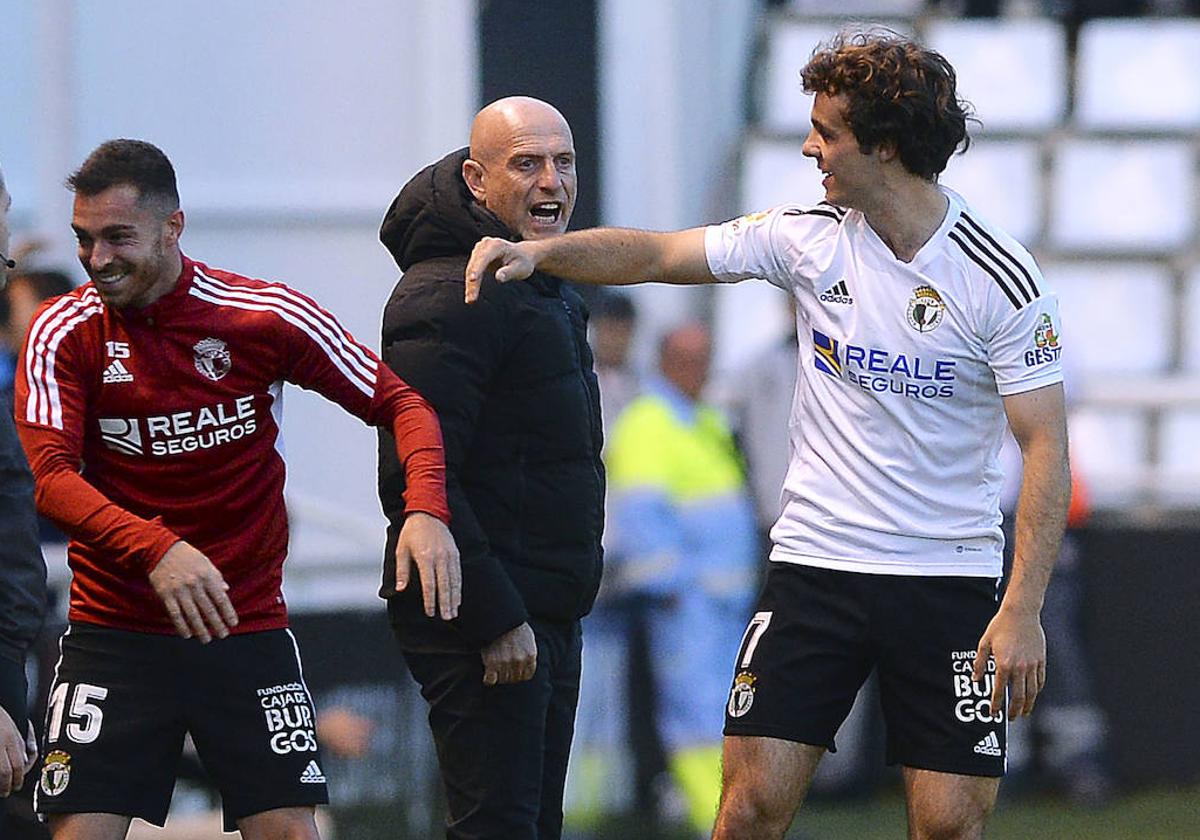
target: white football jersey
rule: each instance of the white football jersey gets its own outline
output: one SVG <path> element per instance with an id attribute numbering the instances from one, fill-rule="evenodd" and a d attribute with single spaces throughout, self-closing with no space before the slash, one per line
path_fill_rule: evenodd
<path id="1" fill-rule="evenodd" d="M 858 212 L 828 205 L 780 207 L 705 229 L 705 248 L 710 271 L 724 282 L 760 277 L 794 294 L 798 305 L 798 374 L 791 419 L 789 466 L 783 489 L 783 512 L 772 530 L 772 560 L 864 573 L 999 577 L 1002 567 L 999 449 L 1006 423 L 1001 397 L 1061 382 L 1061 334 L 1057 301 L 1026 249 L 980 217 L 953 191 L 941 188 L 950 201 L 945 220 L 910 263 L 900 262 Z"/>

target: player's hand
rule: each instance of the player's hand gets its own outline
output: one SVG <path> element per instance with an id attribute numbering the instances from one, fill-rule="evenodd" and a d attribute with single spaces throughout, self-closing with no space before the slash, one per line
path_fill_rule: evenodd
<path id="1" fill-rule="evenodd" d="M 537 658 L 537 646 L 533 631 L 526 622 L 490 642 L 481 652 L 484 668 L 483 683 L 488 686 L 525 681 L 532 678 L 536 670 Z"/>
<path id="2" fill-rule="evenodd" d="M 211 642 L 213 636 L 224 638 L 228 636 L 231 628 L 238 624 L 237 614 L 227 594 L 229 588 L 222 575 L 206 556 L 185 541 L 179 540 L 167 551 L 149 574 L 149 580 L 163 604 L 178 634 L 184 638 L 196 637 L 203 643 Z"/>
<path id="3" fill-rule="evenodd" d="M 462 577 L 459 551 L 449 530 L 443 522 L 431 515 L 421 512 L 413 512 L 406 517 L 398 538 L 395 555 L 396 569 L 396 592 L 403 591 L 409 584 L 411 567 L 415 564 L 422 589 L 425 615 L 432 617 L 438 612 L 445 621 L 457 617 L 462 595 Z"/>
<path id="4" fill-rule="evenodd" d="M 26 740 L 6 710 L 0 707 L 0 797 L 5 797 L 21 788 L 25 775 L 32 766 L 28 759 Z"/>
<path id="5" fill-rule="evenodd" d="M 528 243 L 516 243 L 494 237 L 484 237 L 474 247 L 465 271 L 465 301 L 469 304 L 477 300 L 485 274 L 494 269 L 497 282 L 502 282 L 527 279 L 533 272 L 536 264 L 528 253 Z"/>
<path id="6" fill-rule="evenodd" d="M 973 678 L 977 683 L 985 676 L 989 656 L 994 657 L 996 669 L 990 705 L 993 711 L 1004 710 L 1005 689 L 1009 688 L 1008 720 L 1014 720 L 1020 716 L 1030 714 L 1045 683 L 1047 654 L 1045 636 L 1037 611 L 1002 605 L 984 632 L 976 652 L 973 669 Z"/>

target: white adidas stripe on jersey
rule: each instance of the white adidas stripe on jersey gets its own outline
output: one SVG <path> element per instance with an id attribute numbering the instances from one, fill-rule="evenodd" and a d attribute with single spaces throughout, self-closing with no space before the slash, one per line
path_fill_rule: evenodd
<path id="1" fill-rule="evenodd" d="M 25 364 L 26 376 L 29 386 L 29 395 L 26 408 L 26 421 L 61 429 L 63 425 L 61 400 L 55 370 L 55 361 L 57 350 L 62 341 L 77 325 L 102 312 L 103 308 L 97 292 L 91 288 L 85 290 L 79 298 L 65 297 L 53 304 L 38 317 L 30 328 Z"/>
<path id="2" fill-rule="evenodd" d="M 221 293 L 240 300 L 250 301 L 261 300 L 277 300 L 280 305 L 285 305 L 292 311 L 308 319 L 322 334 L 348 351 L 350 359 L 355 360 L 362 365 L 364 374 L 371 375 L 374 369 L 374 362 L 368 354 L 331 315 L 294 290 L 280 285 L 271 285 L 259 288 L 250 288 L 234 285 L 210 276 L 197 269 L 198 280 L 203 287 L 214 293 Z"/>
<path id="3" fill-rule="evenodd" d="M 375 362 L 365 354 L 360 346 L 348 339 L 344 331 L 334 320 L 305 300 L 278 287 L 267 289 L 250 289 L 228 285 L 206 275 L 197 269 L 195 279 L 189 294 L 220 306 L 229 306 L 250 311 L 272 312 L 303 331 L 319 346 L 334 365 L 352 384 L 369 397 L 373 396 L 376 382 Z"/>
<path id="4" fill-rule="evenodd" d="M 65 640 L 72 632 L 72 626 L 68 623 L 67 627 L 58 641 L 58 646 L 59 656 L 54 667 L 49 696 L 53 696 L 53 693 L 57 688 L 60 683 L 59 673 L 63 660 L 63 647 Z M 35 810 L 38 810 L 38 806 L 42 793 L 40 789 L 40 784 L 33 785 L 34 803 Z"/>
<path id="5" fill-rule="evenodd" d="M 205 285 L 228 293 L 232 296 L 250 299 L 254 297 L 275 298 L 295 305 L 298 312 L 302 313 L 324 328 L 326 334 L 343 342 L 352 355 L 369 368 L 373 368 L 373 361 L 360 345 L 353 339 L 336 319 L 297 291 L 282 285 L 274 284 L 258 288 L 251 288 L 235 285 L 208 275 L 197 269 L 196 273 L 206 281 Z"/>

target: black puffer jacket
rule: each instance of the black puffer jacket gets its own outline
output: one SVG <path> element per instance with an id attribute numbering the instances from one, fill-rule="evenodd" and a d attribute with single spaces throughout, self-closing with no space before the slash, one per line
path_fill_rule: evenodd
<path id="1" fill-rule="evenodd" d="M 528 281 L 500 285 L 489 277 L 476 304 L 464 304 L 464 269 L 472 246 L 485 235 L 515 238 L 493 215 L 475 202 L 460 175 L 465 148 L 424 169 L 403 188 L 386 215 L 380 236 L 404 273 L 385 307 L 381 355 L 400 377 L 420 391 L 437 410 L 444 435 L 451 528 L 462 555 L 464 586 L 459 618 L 448 624 L 424 617 L 415 579 L 403 594 L 389 598 L 389 612 L 404 645 L 417 649 L 477 649 L 532 616 L 560 620 L 577 619 L 590 611 L 601 576 L 604 481 L 598 387 L 586 338 L 586 311 L 579 295 L 556 278 L 536 272 Z M 379 495 L 390 523 L 382 593 L 385 598 L 394 590 L 393 550 L 403 515 L 403 475 L 386 432 L 380 443 Z"/>
<path id="2" fill-rule="evenodd" d="M 25 733 L 26 699 L 25 654 L 41 627 L 47 604 L 46 571 L 39 544 L 34 499 L 34 482 L 13 421 L 11 400 L 0 399 L 0 455 L 0 705 L 13 719 L 21 733 Z M 0 835 L 3 835 L 3 815 L 0 811 Z"/>

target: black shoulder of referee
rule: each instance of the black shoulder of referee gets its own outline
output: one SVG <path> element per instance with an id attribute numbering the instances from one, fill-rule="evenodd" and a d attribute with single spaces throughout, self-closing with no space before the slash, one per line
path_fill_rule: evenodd
<path id="1" fill-rule="evenodd" d="M 577 619 L 590 609 L 600 579 L 603 506 L 603 475 L 598 391 L 586 338 L 586 312 L 577 294 L 558 279 L 538 274 L 531 281 L 502 285 L 486 281 L 479 304 L 463 303 L 463 275 L 470 250 L 482 236 L 513 236 L 498 220 L 474 201 L 460 175 L 465 148 L 424 169 L 405 186 L 386 214 L 380 237 L 404 272 L 383 313 L 383 357 L 398 375 L 424 395 L 439 413 L 446 450 L 451 527 L 463 558 L 464 591 L 460 616 L 447 631 L 476 648 L 532 616 L 558 620 Z M 403 473 L 386 438 L 380 450 L 380 497 L 395 533 L 402 519 Z M 410 625 L 403 603 L 415 593 L 390 599 L 393 622 Z M 385 592 L 393 572 L 390 551 L 385 562 Z"/>

